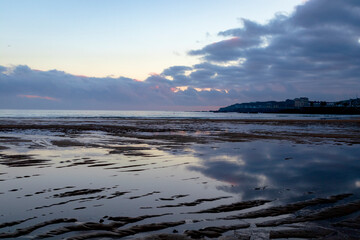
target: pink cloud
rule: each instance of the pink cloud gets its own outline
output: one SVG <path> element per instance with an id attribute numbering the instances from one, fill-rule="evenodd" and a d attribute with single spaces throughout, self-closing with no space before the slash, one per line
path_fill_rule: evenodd
<path id="1" fill-rule="evenodd" d="M 53 101 L 58 101 L 60 100 L 52 97 L 45 96 L 29 95 L 25 95 L 21 94 L 16 96 L 23 98 L 37 99 L 41 99 Z"/>
<path id="2" fill-rule="evenodd" d="M 150 72 L 149 75 L 152 76 L 160 76 L 160 74 L 155 72 Z"/>
<path id="3" fill-rule="evenodd" d="M 74 75 L 74 76 L 82 78 L 90 78 L 88 76 L 84 75 Z"/>

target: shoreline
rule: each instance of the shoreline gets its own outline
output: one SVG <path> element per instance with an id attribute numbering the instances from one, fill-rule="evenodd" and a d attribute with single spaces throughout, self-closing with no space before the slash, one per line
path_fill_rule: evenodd
<path id="1" fill-rule="evenodd" d="M 257 239 L 310 238 L 314 236 L 324 239 L 330 239 L 334 236 L 351 239 L 360 234 L 358 223 L 360 198 L 356 157 L 359 156 L 360 120 L 295 120 L 283 119 L 279 120 L 187 119 L 76 119 L 69 121 L 60 119 L 35 122 L 31 119 L 0 120 L 0 204 L 5 205 L 11 201 L 12 206 L 0 211 L 0 238 L 21 238 L 33 236 L 40 238 L 96 239 L 100 238 L 173 239 Z"/>

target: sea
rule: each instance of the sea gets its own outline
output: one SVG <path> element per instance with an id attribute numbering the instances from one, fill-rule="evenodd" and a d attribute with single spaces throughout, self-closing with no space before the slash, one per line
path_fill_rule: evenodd
<path id="1" fill-rule="evenodd" d="M 338 115 L 316 114 L 300 114 L 256 113 L 222 113 L 207 111 L 133 111 L 122 111 L 100 110 L 26 110 L 0 109 L 0 119 L 3 118 L 139 118 L 137 119 L 147 118 L 184 119 L 285 119 L 305 120 L 307 119 L 311 120 L 328 119 L 359 119 L 360 115 Z"/>

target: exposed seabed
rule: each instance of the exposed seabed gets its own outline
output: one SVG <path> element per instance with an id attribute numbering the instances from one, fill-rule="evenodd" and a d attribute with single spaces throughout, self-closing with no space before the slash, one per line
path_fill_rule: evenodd
<path id="1" fill-rule="evenodd" d="M 191 239 L 208 238 L 231 239 L 307 239 L 311 238 L 328 239 L 359 239 L 360 233 L 359 217 L 360 203 L 360 120 L 221 120 L 189 119 L 109 119 L 9 119 L 0 121 L 0 238 L 15 239 L 41 239 L 45 238 L 62 239 L 133 239 Z"/>

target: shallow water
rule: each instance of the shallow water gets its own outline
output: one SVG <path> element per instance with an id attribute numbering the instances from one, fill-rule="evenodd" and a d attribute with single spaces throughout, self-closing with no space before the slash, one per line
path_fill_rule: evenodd
<path id="1" fill-rule="evenodd" d="M 107 110 L 109 111 L 99 110 L 26 110 L 4 109 L 0 109 L 0 119 L 3 118 L 51 118 L 49 119 L 58 118 L 66 119 L 73 118 L 98 118 L 102 119 L 115 118 L 128 118 L 145 119 L 152 118 L 183 119 L 187 119 L 191 118 L 196 119 L 359 119 L 360 115 L 348 115 L 310 114 L 293 114 L 249 113 L 223 113 L 187 111 L 189 112 L 181 111 L 115 111 Z"/>
<path id="2" fill-rule="evenodd" d="M 130 223 L 120 229 L 142 224 L 180 221 L 185 220 L 185 224 L 157 231 L 170 233 L 175 229 L 180 232 L 211 226 L 232 225 L 244 222 L 251 223 L 251 231 L 258 229 L 254 224 L 270 219 L 278 219 L 280 216 L 240 220 L 225 220 L 221 218 L 236 214 L 317 198 L 325 198 L 337 194 L 350 193 L 354 195 L 335 203 L 339 204 L 360 200 L 360 150 L 358 141 L 360 133 L 359 122 L 320 124 L 316 122 L 280 123 L 248 123 L 225 121 L 206 121 L 194 122 L 190 120 L 121 120 L 107 119 L 91 121 L 87 119 L 46 121 L 36 122 L 25 119 L 9 119 L 1 122 L 0 143 L 0 205 L 5 207 L 0 209 L 0 223 L 30 219 L 21 223 L 1 228 L 0 232 L 6 233 L 57 218 L 76 218 L 76 224 L 87 222 L 113 222 L 104 216 L 115 217 L 119 216 L 134 217 L 149 215 L 162 215 Z M 245 209 L 213 213 L 193 213 L 222 205 L 261 199 L 269 202 Z M 46 233 L 50 230 L 72 224 L 61 223 L 37 229 L 20 237 L 29 238 Z M 295 213 L 300 215 L 329 205 L 315 205 Z M 54 237 L 60 238 L 83 234 L 83 231 L 72 231 Z M 327 220 L 319 225 L 328 226 L 337 219 Z M 350 217 L 357 216 L 355 211 Z M 287 214 L 280 217 L 292 216 Z"/>

